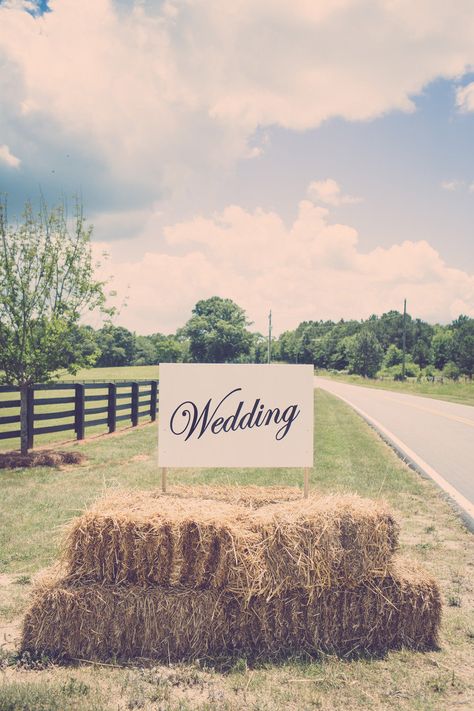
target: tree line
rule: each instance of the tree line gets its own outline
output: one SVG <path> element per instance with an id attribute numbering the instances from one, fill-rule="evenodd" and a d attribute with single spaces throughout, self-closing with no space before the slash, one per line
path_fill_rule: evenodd
<path id="1" fill-rule="evenodd" d="M 405 329 L 405 372 L 408 377 L 444 375 L 455 380 L 462 375 L 471 377 L 474 369 L 474 319 L 462 315 L 448 325 L 433 325 L 407 314 L 404 321 L 403 313 L 390 311 L 379 316 L 373 315 L 366 320 L 306 321 L 299 324 L 296 329 L 285 331 L 271 342 L 271 356 L 273 361 L 311 364 L 320 368 L 358 374 L 367 377 L 383 376 L 398 379 L 402 378 L 403 336 Z M 268 341 L 263 334 L 252 331 L 244 310 L 231 300 L 217 297 L 197 302 L 187 323 L 172 334 L 155 333 L 150 335 L 139 335 L 121 326 L 108 324 L 97 331 L 86 325 L 79 327 L 77 347 L 87 350 L 89 362 L 97 366 L 151 365 L 163 362 L 216 362 L 263 363 L 267 361 Z"/>
<path id="2" fill-rule="evenodd" d="M 150 365 L 166 362 L 266 363 L 269 346 L 266 336 L 252 330 L 244 309 L 231 300 L 215 296 L 197 302 L 188 321 L 173 334 L 156 333 L 142 336 L 112 322 L 117 311 L 106 304 L 114 292 L 107 292 L 107 282 L 97 280 L 91 245 L 91 228 L 87 226 L 80 203 L 76 202 L 71 216 L 64 201 L 50 210 L 42 199 L 37 211 L 27 202 L 21 219 L 12 223 L 7 211 L 6 198 L 0 197 L 0 382 L 21 386 L 24 397 L 27 384 L 49 381 L 65 370 L 74 374 L 82 367 Z M 434 376 L 437 372 L 456 380 L 461 374 L 472 378 L 474 367 L 474 319 L 461 315 L 449 325 L 433 325 L 397 311 L 391 311 L 365 320 L 304 321 L 293 330 L 286 331 L 270 343 L 272 361 L 313 364 L 317 367 L 359 374 L 369 378 L 379 374 L 402 378 L 402 360 L 407 376 Z M 83 324 L 88 312 L 101 312 L 105 324 L 99 330 Z"/>

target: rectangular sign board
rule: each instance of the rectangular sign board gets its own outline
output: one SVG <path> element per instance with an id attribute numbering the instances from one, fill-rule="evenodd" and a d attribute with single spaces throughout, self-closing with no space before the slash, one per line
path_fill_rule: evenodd
<path id="1" fill-rule="evenodd" d="M 158 462 L 160 467 L 313 467 L 314 369 L 308 365 L 160 364 L 159 381 L 159 435 Z"/>

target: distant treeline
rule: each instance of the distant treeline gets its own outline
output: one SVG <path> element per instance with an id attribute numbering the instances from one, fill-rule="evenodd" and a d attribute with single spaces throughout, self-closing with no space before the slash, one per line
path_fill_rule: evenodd
<path id="1" fill-rule="evenodd" d="M 98 367 L 103 366 L 149 365 L 165 362 L 267 362 L 268 342 L 264 334 L 252 332 L 243 309 L 230 300 L 213 297 L 197 303 L 189 321 L 173 334 L 156 333 L 146 336 L 138 335 L 123 327 L 109 324 L 98 330 L 83 325 L 78 329 L 76 345 L 88 353 L 90 363 Z M 284 332 L 272 342 L 272 360 L 291 363 L 308 363 L 323 368 L 354 373 L 369 377 L 381 375 L 398 379 L 402 375 L 404 315 L 397 311 L 390 311 L 379 316 L 374 315 L 366 320 L 304 321 L 294 330 Z M 408 377 L 443 375 L 455 380 L 461 375 L 471 377 L 474 369 L 474 319 L 461 315 L 449 325 L 433 325 L 407 314 L 405 324 L 406 373 Z"/>

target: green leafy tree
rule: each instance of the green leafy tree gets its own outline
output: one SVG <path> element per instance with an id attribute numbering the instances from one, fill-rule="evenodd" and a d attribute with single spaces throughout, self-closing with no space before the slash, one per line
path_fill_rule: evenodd
<path id="1" fill-rule="evenodd" d="M 243 309 L 231 300 L 215 296 L 205 300 L 199 301 L 193 309 L 191 318 L 187 323 L 184 330 L 190 341 L 190 357 L 193 362 L 213 362 L 217 363 L 232 362 L 239 362 L 249 354 L 253 339 L 251 334 L 247 329 L 248 323 Z"/>
<path id="2" fill-rule="evenodd" d="M 150 336 L 150 339 L 153 343 L 155 351 L 154 363 L 164 363 L 181 362 L 184 358 L 184 354 L 186 350 L 187 343 L 185 338 L 179 338 L 179 335 L 173 336 L 174 335 L 167 336 L 161 333 L 157 333 Z"/>
<path id="3" fill-rule="evenodd" d="M 453 331 L 450 329 L 439 327 L 435 331 L 431 344 L 433 364 L 437 369 L 442 370 L 447 363 L 452 360 L 453 355 L 454 337 Z"/>
<path id="4" fill-rule="evenodd" d="M 150 365 L 155 364 L 158 362 L 156 358 L 156 350 L 153 342 L 149 336 L 136 336 L 135 343 L 135 347 L 133 363 L 135 365 Z"/>
<path id="5" fill-rule="evenodd" d="M 434 327 L 418 318 L 411 322 L 411 330 L 413 341 L 410 351 L 414 362 L 422 368 L 423 368 L 431 361 L 432 357 L 431 343 L 434 335 Z"/>
<path id="6" fill-rule="evenodd" d="M 353 336 L 348 349 L 349 367 L 352 372 L 367 377 L 374 377 L 379 369 L 383 358 L 383 350 L 375 335 L 370 330 L 363 330 L 358 334 Z"/>
<path id="7" fill-rule="evenodd" d="M 62 368 L 73 374 L 81 367 L 90 365 L 96 349 L 84 347 L 85 332 L 78 329 L 79 320 L 84 313 L 97 310 L 110 314 L 112 310 L 106 308 L 105 283 L 94 279 L 94 265 L 91 253 L 91 228 L 86 226 L 81 207 L 76 203 L 73 220 L 69 219 L 64 202 L 51 210 L 43 203 L 36 213 L 30 202 L 26 204 L 21 220 L 12 223 L 8 220 L 6 201 L 0 202 L 0 367 L 2 382 L 23 386 L 36 382 L 48 382 Z"/>
<path id="8" fill-rule="evenodd" d="M 445 364 L 443 371 L 443 376 L 452 380 L 457 381 L 461 373 L 459 368 L 455 362 L 450 361 Z"/>
<path id="9" fill-rule="evenodd" d="M 412 348 L 411 357 L 412 355 L 413 362 L 417 364 L 421 368 L 425 368 L 430 362 L 432 358 L 432 353 L 431 349 L 430 344 L 425 341 L 420 339 L 421 340 L 416 340 Z"/>
<path id="10" fill-rule="evenodd" d="M 403 340 L 403 314 L 395 310 L 384 313 L 379 319 L 377 316 L 371 316 L 367 323 L 385 352 L 392 343 L 402 350 Z M 414 332 L 412 319 L 408 313 L 406 316 L 406 346 L 407 352 L 410 352 L 414 341 Z"/>
<path id="11" fill-rule="evenodd" d="M 344 336 L 343 338 L 337 339 L 333 347 L 332 352 L 329 358 L 329 366 L 337 370 L 345 370 L 349 365 L 350 351 L 353 342 L 354 336 Z"/>
<path id="12" fill-rule="evenodd" d="M 299 355 L 301 344 L 301 340 L 295 331 L 284 331 L 278 339 L 281 359 L 289 363 L 297 362 L 299 359 Z"/>
<path id="13" fill-rule="evenodd" d="M 268 337 L 266 337 L 262 334 L 257 332 L 253 334 L 253 341 L 250 353 L 249 361 L 256 363 L 266 363 L 268 359 Z M 272 342 L 272 357 L 275 358 L 275 342 Z"/>
<path id="14" fill-rule="evenodd" d="M 118 367 L 131 365 L 134 361 L 136 350 L 136 336 L 126 328 L 109 324 L 107 324 L 97 332 L 97 339 L 100 355 L 96 364 L 99 367 Z"/>
<path id="15" fill-rule="evenodd" d="M 403 357 L 403 351 L 396 346 L 395 344 L 391 344 L 388 348 L 384 358 L 384 363 L 386 367 L 390 367 L 398 365 L 402 363 Z"/>
<path id="16" fill-rule="evenodd" d="M 463 316 L 454 323 L 455 327 L 453 347 L 453 359 L 462 374 L 468 375 L 471 380 L 474 370 L 474 319 Z"/>

